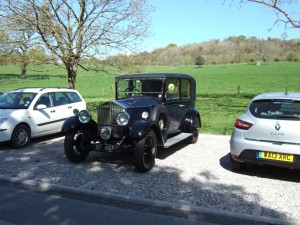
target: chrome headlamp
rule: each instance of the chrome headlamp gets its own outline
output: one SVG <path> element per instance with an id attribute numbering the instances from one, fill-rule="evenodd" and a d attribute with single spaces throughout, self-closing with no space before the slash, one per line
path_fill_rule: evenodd
<path id="1" fill-rule="evenodd" d="M 130 117 L 130 115 L 125 111 L 121 111 L 123 112 L 118 113 L 116 120 L 117 124 L 121 126 L 124 126 L 128 124 Z"/>
<path id="2" fill-rule="evenodd" d="M 106 126 L 102 127 L 102 128 L 100 132 L 100 137 L 105 140 L 109 140 L 111 136 L 112 130 L 113 129 L 109 126 Z"/>
<path id="3" fill-rule="evenodd" d="M 147 120 L 149 116 L 149 113 L 145 111 L 142 113 L 142 119 Z"/>
<path id="4" fill-rule="evenodd" d="M 79 112 L 78 117 L 80 122 L 85 124 L 89 122 L 91 118 L 91 113 L 87 110 L 83 110 Z"/>

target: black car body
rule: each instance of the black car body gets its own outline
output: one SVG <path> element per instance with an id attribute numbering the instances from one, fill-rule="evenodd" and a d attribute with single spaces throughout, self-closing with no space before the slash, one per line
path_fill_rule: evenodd
<path id="1" fill-rule="evenodd" d="M 199 129 L 201 126 L 200 113 L 195 109 L 196 91 L 196 83 L 194 78 L 188 75 L 182 74 L 175 74 L 157 73 L 155 74 L 146 74 L 124 75 L 116 77 L 115 87 L 116 91 L 115 100 L 106 102 L 98 107 L 97 112 L 97 121 L 92 120 L 88 110 L 84 110 L 80 112 L 75 112 L 75 116 L 68 119 L 63 126 L 63 131 L 66 135 L 65 140 L 65 154 L 70 161 L 76 163 L 82 162 L 87 156 L 90 151 L 97 151 L 117 153 L 126 152 L 133 152 L 135 159 L 137 169 L 144 172 L 148 171 L 155 165 L 155 158 L 158 147 L 166 148 L 185 139 L 194 144 L 198 140 Z"/>

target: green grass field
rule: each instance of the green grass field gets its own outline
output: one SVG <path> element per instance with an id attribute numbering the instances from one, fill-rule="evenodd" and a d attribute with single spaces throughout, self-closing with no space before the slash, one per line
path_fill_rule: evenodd
<path id="1" fill-rule="evenodd" d="M 231 134 L 235 119 L 245 111 L 251 99 L 256 95 L 265 92 L 282 92 L 287 89 L 290 92 L 300 91 L 300 62 L 289 63 L 278 62 L 276 63 L 265 63 L 259 66 L 248 64 L 217 65 L 213 66 L 204 66 L 200 68 L 191 66 L 189 67 L 157 67 L 151 66 L 137 69 L 146 72 L 160 72 L 183 73 L 192 75 L 197 80 L 197 98 L 196 107 L 200 112 L 202 120 L 202 128 L 201 132 L 205 133 L 222 134 Z M 19 79 L 20 69 L 16 66 L 11 65 L 9 66 L 0 66 L 0 90 L 8 91 L 14 89 L 22 87 L 67 87 L 66 71 L 62 69 L 40 72 L 28 71 L 28 79 Z M 77 77 L 76 89 L 79 90 L 87 102 L 90 110 L 94 111 L 98 104 L 110 99 L 114 99 L 114 75 L 100 75 L 90 72 L 79 70 Z M 42 69 L 47 69 L 52 68 L 50 65 Z"/>

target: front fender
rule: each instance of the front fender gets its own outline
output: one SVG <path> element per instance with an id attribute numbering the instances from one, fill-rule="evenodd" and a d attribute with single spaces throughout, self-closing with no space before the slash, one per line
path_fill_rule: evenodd
<path id="1" fill-rule="evenodd" d="M 158 128 L 155 123 L 154 121 L 150 120 L 144 121 L 146 120 L 138 120 L 136 121 L 135 121 L 131 129 L 131 130 L 130 136 L 136 141 L 138 141 L 142 139 L 150 130 L 152 128 L 156 131 Z"/>
<path id="2" fill-rule="evenodd" d="M 89 120 L 91 121 L 86 124 L 84 124 L 80 123 L 77 116 L 73 116 L 69 118 L 63 123 L 62 130 L 60 131 L 65 134 L 71 130 L 76 129 L 81 129 L 85 137 L 92 137 L 97 135 L 97 123 L 93 120 Z"/>
<path id="3" fill-rule="evenodd" d="M 75 116 L 71 116 L 73 117 L 70 117 L 64 121 L 61 132 L 65 134 L 69 131 L 73 129 L 77 129 L 76 128 L 80 127 L 80 125 L 77 117 Z"/>

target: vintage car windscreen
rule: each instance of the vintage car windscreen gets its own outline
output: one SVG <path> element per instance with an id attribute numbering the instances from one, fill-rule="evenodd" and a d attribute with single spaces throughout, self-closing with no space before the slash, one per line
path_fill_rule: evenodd
<path id="1" fill-rule="evenodd" d="M 272 119 L 285 119 L 300 120 L 300 103 L 299 101 L 287 100 L 258 100 L 260 101 L 256 101 L 252 102 L 249 108 L 252 115 L 259 118 Z"/>
<path id="2" fill-rule="evenodd" d="M 119 99 L 131 97 L 149 96 L 150 97 L 162 98 L 163 90 L 163 80 L 159 79 L 119 79 L 117 85 L 117 98 Z"/>

